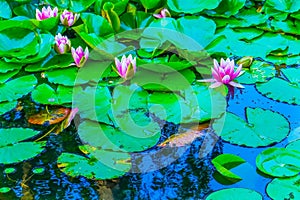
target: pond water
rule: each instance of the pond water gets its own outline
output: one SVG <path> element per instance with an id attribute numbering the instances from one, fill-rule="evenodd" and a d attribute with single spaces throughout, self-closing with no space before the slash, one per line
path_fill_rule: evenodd
<path id="1" fill-rule="evenodd" d="M 219 140 L 206 157 L 199 158 L 199 151 L 205 137 L 198 138 L 187 148 L 183 150 L 181 155 L 172 163 L 162 169 L 144 173 L 129 173 L 118 179 L 102 181 L 97 181 L 89 180 L 83 177 L 73 178 L 66 175 L 59 170 L 56 163 L 58 156 L 63 152 L 74 152 L 78 151 L 77 145 L 80 141 L 76 133 L 77 130 L 73 125 L 60 135 L 50 134 L 47 144 L 46 152 L 28 161 L 12 165 L 1 165 L 0 171 L 4 171 L 7 167 L 14 167 L 17 172 L 7 175 L 3 173 L 0 177 L 1 186 L 11 187 L 12 191 L 8 193 L 0 195 L 0 199 L 98 199 L 168 199 L 204 199 L 210 193 L 217 190 L 226 188 L 239 187 L 252 189 L 262 194 L 264 199 L 270 199 L 265 192 L 266 185 L 273 179 L 257 171 L 255 161 L 257 155 L 262 151 L 269 147 L 259 148 L 250 148 L 235 145 Z M 234 94 L 228 102 L 228 111 L 232 112 L 245 119 L 245 107 L 259 107 L 272 110 L 280 113 L 288 119 L 290 123 L 291 130 L 295 129 L 300 126 L 300 106 L 289 105 L 268 99 L 260 94 L 253 85 L 246 85 L 246 88 L 242 90 L 236 89 Z M 247 165 L 242 165 L 231 170 L 244 179 L 234 183 L 223 178 L 216 172 L 214 167 L 211 163 L 211 159 L 222 153 L 230 153 L 238 155 L 247 161 Z M 1 118 L 2 126 L 9 124 L 15 126 L 22 124 L 23 128 L 26 123 L 22 117 L 22 112 L 11 111 Z M 156 160 L 155 156 L 144 157 L 139 154 L 132 159 L 145 159 L 137 163 L 137 167 L 155 165 L 156 162 L 163 162 L 160 159 L 166 159 L 175 153 L 171 151 L 165 156 Z M 179 126 L 172 123 L 166 123 L 162 129 L 162 138 L 166 138 L 178 131 Z M 33 174 L 32 169 L 39 167 L 44 168 L 44 172 L 40 174 Z M 159 147 L 154 147 L 146 151 L 144 155 L 151 155 L 151 152 L 155 152 Z M 283 147 L 287 144 L 288 138 L 274 146 Z M 204 134 L 213 134 L 211 130 L 207 130 Z"/>

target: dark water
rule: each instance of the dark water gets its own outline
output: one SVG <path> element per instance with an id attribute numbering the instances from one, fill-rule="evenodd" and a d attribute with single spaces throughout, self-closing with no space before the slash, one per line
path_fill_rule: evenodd
<path id="1" fill-rule="evenodd" d="M 269 199 L 265 192 L 266 185 L 272 180 L 256 171 L 255 158 L 264 148 L 250 148 L 232 145 L 219 139 L 207 156 L 199 158 L 199 150 L 204 142 L 204 137 L 196 139 L 187 149 L 177 149 L 176 152 L 170 150 L 160 154 L 158 159 L 156 152 L 158 148 L 153 148 L 141 154 L 133 155 L 135 161 L 133 167 L 133 172 L 127 174 L 123 177 L 117 180 L 97 181 L 89 180 L 83 177 L 76 178 L 72 178 L 60 172 L 56 165 L 57 157 L 63 152 L 78 152 L 77 145 L 80 141 L 76 135 L 76 128 L 70 127 L 59 135 L 50 135 L 48 139 L 47 150 L 39 156 L 29 161 L 14 165 L 0 165 L 0 187 L 9 187 L 13 190 L 5 194 L 0 194 L 0 200 L 21 199 L 39 199 L 43 200 L 54 199 L 87 199 L 91 200 L 102 199 L 154 199 L 205 199 L 205 196 L 214 191 L 224 188 L 242 187 L 252 189 L 257 191 L 264 195 L 264 199 Z M 262 96 L 256 91 L 254 86 L 247 86 L 242 90 L 236 90 L 234 98 L 229 100 L 228 107 L 228 111 L 232 112 L 244 118 L 245 118 L 245 107 L 259 107 L 279 112 L 289 120 L 291 129 L 292 130 L 300 126 L 300 106 L 289 105 L 274 101 Z M 210 161 L 214 157 L 222 153 L 230 153 L 237 154 L 248 162 L 232 170 L 235 173 L 243 178 L 243 180 L 235 183 L 231 183 L 223 180 L 215 171 Z M 24 113 L 13 111 L 3 116 L 0 120 L 0 124 L 1 128 L 6 127 L 19 126 L 24 127 L 28 126 L 25 121 Z M 164 138 L 177 131 L 178 125 L 168 123 L 163 127 L 162 132 Z M 2 172 L 6 167 L 12 167 L 16 168 L 16 172 L 8 176 Z M 41 174 L 33 174 L 32 169 L 37 167 L 42 167 L 46 170 Z M 285 146 L 287 139 L 274 146 Z M 178 158 L 172 163 L 170 158 L 177 154 Z M 147 169 L 145 173 L 139 173 L 138 169 Z M 212 134 L 208 130 L 207 134 Z M 156 170 L 157 165 L 160 169 Z"/>

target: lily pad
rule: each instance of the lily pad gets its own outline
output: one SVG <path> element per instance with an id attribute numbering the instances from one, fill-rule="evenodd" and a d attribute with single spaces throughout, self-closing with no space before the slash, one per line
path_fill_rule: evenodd
<path id="1" fill-rule="evenodd" d="M 265 5 L 267 6 L 283 12 L 291 13 L 300 10 L 300 2 L 296 0 L 284 0 L 280 1 L 274 0 L 266 0 Z"/>
<path id="2" fill-rule="evenodd" d="M 300 152 L 300 139 L 297 139 L 297 140 L 290 142 L 286 147 L 286 149 L 292 150 L 296 150 Z"/>
<path id="3" fill-rule="evenodd" d="M 252 200 L 263 200 L 262 195 L 256 191 L 244 188 L 230 188 L 228 189 L 224 189 L 211 193 L 207 198 L 206 196 L 206 200 L 219 200 L 228 199 L 229 196 L 230 198 L 230 200 L 251 199 Z"/>
<path id="4" fill-rule="evenodd" d="M 152 147 L 157 143 L 160 137 L 160 130 L 158 125 L 153 129 L 142 131 L 137 131 L 132 128 L 132 132 L 124 132 L 111 126 L 103 124 L 99 124 L 99 123 L 86 120 L 81 123 L 78 128 L 78 133 L 80 138 L 84 144 L 88 144 L 93 146 L 99 148 L 106 150 L 110 150 L 130 152 L 142 151 Z"/>
<path id="5" fill-rule="evenodd" d="M 109 89 L 106 87 L 97 86 L 93 87 L 89 86 L 84 89 L 80 88 L 76 88 L 74 91 L 73 96 L 73 107 L 77 107 L 79 110 L 78 114 L 80 114 L 80 117 L 84 119 L 88 119 L 101 122 L 108 124 L 112 124 L 112 123 L 109 117 L 110 112 L 111 108 L 111 95 Z"/>
<path id="6" fill-rule="evenodd" d="M 9 101 L 11 102 L 7 101 L 3 101 L 5 102 L 0 102 L 0 115 L 1 115 L 13 109 L 17 106 L 17 101 Z"/>
<path id="7" fill-rule="evenodd" d="M 32 91 L 37 83 L 37 80 L 35 76 L 33 75 L 29 75 L 14 79 L 5 83 L 1 85 L 0 86 L 0 102 L 8 101 L 12 101 L 22 97 Z"/>
<path id="8" fill-rule="evenodd" d="M 168 5 L 170 8 L 172 10 L 176 12 L 182 12 L 190 14 L 194 14 L 195 13 L 200 12 L 205 9 L 213 9 L 217 7 L 221 1 L 222 0 L 211 0 L 207 1 L 195 0 L 167 0 Z"/>
<path id="9" fill-rule="evenodd" d="M 269 197 L 273 199 L 299 199 L 300 197 L 299 185 L 300 181 L 300 177 L 298 174 L 298 176 L 287 178 L 276 178 L 271 181 L 267 186 L 266 191 Z"/>
<path id="10" fill-rule="evenodd" d="M 44 83 L 40 85 L 39 85 L 32 91 L 31 96 L 34 101 L 41 104 L 52 105 L 59 105 L 72 102 L 73 88 L 74 87 L 68 87 L 61 85 L 58 86 L 56 90 L 49 85 Z"/>
<path id="11" fill-rule="evenodd" d="M 260 108 L 251 108 L 247 107 L 246 110 L 247 121 L 229 112 L 226 113 L 222 118 L 218 119 L 213 123 L 213 127 L 217 132 L 218 135 L 224 140 L 229 142 L 233 144 L 242 145 L 252 147 L 267 146 L 274 143 L 279 142 L 287 136 L 289 132 L 289 122 L 280 114 L 269 110 L 265 110 Z M 273 122 L 276 121 L 276 123 Z"/>
<path id="12" fill-rule="evenodd" d="M 33 115 L 29 117 L 28 122 L 32 124 L 45 125 L 45 124 L 49 125 L 56 124 L 60 122 L 66 118 L 69 114 L 70 113 L 70 109 L 66 108 L 55 108 L 57 109 L 52 109 L 44 110 L 37 114 Z"/>
<path id="13" fill-rule="evenodd" d="M 6 0 L 0 0 L 0 7 L 2 8 L 0 12 L 0 17 L 6 19 L 8 19 L 12 17 L 12 12 L 10 7 Z"/>
<path id="14" fill-rule="evenodd" d="M 269 78 L 273 78 L 275 76 L 276 72 L 276 70 L 274 66 L 268 63 L 259 61 L 254 61 L 250 67 L 250 69 L 248 70 L 246 69 L 244 74 L 236 79 L 239 83 L 246 84 L 252 84 L 262 82 L 267 82 Z"/>
<path id="15" fill-rule="evenodd" d="M 0 142 L 0 152 L 2 156 L 0 158 L 0 163 L 7 164 L 15 163 L 23 161 L 31 158 L 34 157 L 39 154 L 44 150 L 44 146 L 46 145 L 46 142 L 20 142 L 26 139 L 30 138 L 40 133 L 31 129 L 15 128 L 11 128 L 9 129 L 0 129 L 0 134 L 1 138 L 3 138 Z"/>
<path id="16" fill-rule="evenodd" d="M 289 69 L 282 70 L 283 74 L 287 77 L 288 81 L 284 80 L 285 79 L 275 77 L 265 83 L 261 83 L 255 85 L 258 91 L 269 98 L 283 102 L 291 104 L 295 104 L 300 105 L 300 90 L 299 79 L 298 75 L 300 74 L 300 69 L 296 69 L 293 68 Z"/>
<path id="17" fill-rule="evenodd" d="M 12 188 L 6 187 L 1 187 L 0 189 L 0 193 L 6 193 L 12 190 L 10 189 Z"/>
<path id="18" fill-rule="evenodd" d="M 195 77 L 195 75 L 192 70 L 188 69 L 177 72 L 175 69 L 173 73 L 171 73 L 161 74 L 146 70 L 139 70 L 135 75 L 131 81 L 142 87 L 147 90 L 164 91 L 176 91 L 183 90 L 191 86 L 189 85 L 194 81 Z M 173 81 L 176 80 L 175 82 Z"/>
<path id="19" fill-rule="evenodd" d="M 70 176 L 74 177 L 83 176 L 89 179 L 103 180 L 104 179 L 111 179 L 119 177 L 123 175 L 130 170 L 132 164 L 127 162 L 130 158 L 130 154 L 122 152 L 117 152 L 101 150 L 95 150 L 92 154 L 87 157 L 75 154 L 68 153 L 64 153 L 60 155 L 57 161 L 57 164 L 61 171 L 65 173 Z"/>
<path id="20" fill-rule="evenodd" d="M 219 173 L 227 178 L 232 179 L 236 179 L 240 180 L 243 179 L 239 176 L 230 171 L 230 169 L 235 167 L 241 164 L 246 162 L 245 160 L 233 154 L 221 154 L 213 159 L 212 162 L 216 169 Z"/>
<path id="21" fill-rule="evenodd" d="M 274 148 L 269 148 L 265 150 L 258 155 L 256 159 L 256 165 L 259 170 L 265 173 L 274 177 L 288 177 L 297 175 L 300 171 L 300 158 L 299 151 L 287 149 L 285 148 L 278 148 L 272 147 Z"/>

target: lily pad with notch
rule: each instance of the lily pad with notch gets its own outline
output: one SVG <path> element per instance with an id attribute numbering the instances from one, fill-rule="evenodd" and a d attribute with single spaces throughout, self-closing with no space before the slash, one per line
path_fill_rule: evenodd
<path id="1" fill-rule="evenodd" d="M 254 147 L 267 146 L 281 141 L 288 135 L 289 131 L 289 123 L 285 117 L 278 113 L 270 110 L 266 110 L 259 108 L 253 108 L 247 107 L 246 110 L 246 120 L 245 120 L 234 114 L 229 112 L 225 113 L 222 117 L 216 120 L 213 124 L 213 128 L 222 139 L 231 143 L 231 144 L 242 145 L 249 147 Z M 274 120 L 276 122 L 274 125 Z"/>

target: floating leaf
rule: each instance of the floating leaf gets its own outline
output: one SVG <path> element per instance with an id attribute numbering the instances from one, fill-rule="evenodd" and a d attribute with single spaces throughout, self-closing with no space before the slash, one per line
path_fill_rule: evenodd
<path id="1" fill-rule="evenodd" d="M 266 62 L 254 61 L 249 70 L 244 70 L 245 72 L 244 74 L 236 79 L 239 83 L 250 84 L 252 84 L 260 82 L 267 82 L 268 78 L 271 78 L 275 76 L 276 72 L 276 70 L 274 66 Z"/>
<path id="2" fill-rule="evenodd" d="M 78 108 L 79 110 L 80 117 L 84 119 L 88 119 L 101 122 L 108 124 L 111 124 L 111 119 L 110 121 L 109 115 L 111 108 L 111 95 L 109 89 L 106 87 L 100 87 L 102 86 L 94 87 L 89 86 L 84 89 L 78 88 L 74 90 L 73 97 L 73 106 Z"/>
<path id="3" fill-rule="evenodd" d="M 58 86 L 56 90 L 47 84 L 43 83 L 43 84 L 37 86 L 32 92 L 31 96 L 34 101 L 41 104 L 52 105 L 60 105 L 66 103 L 71 103 L 72 101 L 73 89 L 75 88 L 71 87 L 68 87 L 61 85 Z"/>
<path id="4" fill-rule="evenodd" d="M 17 172 L 16 171 L 16 169 L 14 168 L 6 168 L 4 171 L 4 173 L 9 174 Z"/>
<path id="5" fill-rule="evenodd" d="M 269 98 L 283 102 L 291 104 L 295 104 L 300 105 L 300 88 L 298 84 L 299 79 L 298 76 L 300 74 L 300 70 L 291 68 L 292 69 L 288 69 L 282 70 L 282 71 L 289 81 L 286 81 L 280 78 L 275 77 L 265 83 L 257 84 L 256 87 L 258 91 Z"/>
<path id="6" fill-rule="evenodd" d="M 0 84 L 2 84 L 9 80 L 11 78 L 15 75 L 19 73 L 19 70 L 15 70 L 13 71 L 12 71 L 4 73 L 0 73 Z"/>
<path id="7" fill-rule="evenodd" d="M 88 32 L 86 33 L 94 33 L 98 36 L 104 36 L 113 33 L 113 30 L 109 23 L 106 19 L 101 16 L 95 14 L 89 13 L 82 13 L 81 16 L 81 18 L 87 28 Z"/>
<path id="8" fill-rule="evenodd" d="M 51 0 L 47 0 L 48 3 L 54 7 L 58 6 L 56 7 L 63 9 L 68 9 L 68 8 L 74 12 L 80 12 L 84 11 L 90 7 L 95 1 L 95 0 L 72 0 L 63 1 Z"/>
<path id="9" fill-rule="evenodd" d="M 300 140 L 298 137 L 298 139 L 289 143 L 286 147 L 286 149 L 292 150 L 296 150 L 300 152 Z"/>
<path id="10" fill-rule="evenodd" d="M 263 200 L 262 195 L 256 191 L 244 188 L 230 188 L 228 189 L 224 189 L 211 193 L 207 198 L 206 196 L 206 200 L 221 200 L 230 198 L 230 200 L 250 199 L 253 200 Z"/>
<path id="11" fill-rule="evenodd" d="M 245 160 L 233 154 L 221 154 L 213 159 L 212 162 L 216 169 L 219 173 L 227 178 L 232 179 L 236 179 L 241 180 L 242 178 L 229 170 L 241 164 L 246 162 Z"/>
<path id="12" fill-rule="evenodd" d="M 222 0 L 212 0 L 208 1 L 194 0 L 167 0 L 168 5 L 170 8 L 172 10 L 176 12 L 182 12 L 190 14 L 194 14 L 195 13 L 200 12 L 205 9 L 213 9 L 217 7 L 221 1 Z"/>
<path id="13" fill-rule="evenodd" d="M 17 101 L 13 101 L 9 102 L 5 101 L 4 102 L 0 102 L 0 115 L 1 115 L 13 109 L 17 106 Z"/>
<path id="14" fill-rule="evenodd" d="M 11 144 L 9 145 L 0 147 L 0 163 L 7 164 L 22 162 L 25 160 L 32 158 L 39 154 L 43 151 L 46 144 L 46 142 L 22 142 L 20 143 Z M 16 138 L 11 138 L 14 139 Z"/>
<path id="15" fill-rule="evenodd" d="M 160 74 L 146 70 L 139 70 L 135 75 L 132 80 L 132 82 L 133 82 L 147 90 L 164 91 L 176 91 L 183 90 L 190 87 L 190 84 L 194 81 L 195 77 L 195 74 L 190 70 L 188 69 L 177 72 L 175 69 L 173 73 Z M 176 82 L 173 81 L 176 80 Z"/>
<path id="16" fill-rule="evenodd" d="M 192 127 L 189 129 L 185 130 L 186 132 L 175 134 L 163 142 L 157 145 L 157 146 L 162 147 L 180 147 L 184 146 L 189 145 L 195 140 L 198 138 L 203 136 L 204 135 L 202 131 L 207 128 L 209 127 L 209 123 L 205 123 L 203 124 L 199 124 L 199 126 L 193 127 Z"/>
<path id="17" fill-rule="evenodd" d="M 228 18 L 233 15 L 237 14 L 241 8 L 243 8 L 245 4 L 246 0 L 222 0 L 220 4 L 219 4 L 217 8 L 211 11 L 208 11 L 209 14 L 214 14 L 212 15 L 220 16 Z"/>
<path id="18" fill-rule="evenodd" d="M 25 69 L 26 71 L 30 72 L 43 71 L 51 69 L 61 68 L 65 68 L 70 66 L 74 61 L 71 55 L 72 54 L 68 54 L 54 55 L 54 56 L 50 54 L 46 59 L 39 62 L 28 65 Z"/>
<path id="19" fill-rule="evenodd" d="M 107 150 L 111 149 L 111 150 L 131 152 L 142 151 L 152 147 L 157 143 L 160 137 L 160 130 L 158 125 L 153 124 L 152 129 L 147 129 L 143 131 L 136 131 L 133 127 L 122 127 L 125 129 L 129 129 L 131 128 L 132 132 L 124 132 L 111 126 L 100 124 L 96 122 L 88 121 L 86 120 L 79 125 L 78 129 L 78 133 L 80 138 L 83 142 L 93 146 L 98 147 L 102 149 Z M 140 127 L 139 130 L 144 128 Z"/>
<path id="20" fill-rule="evenodd" d="M 283 0 L 279 1 L 275 0 L 266 0 L 265 5 L 271 8 L 273 8 L 279 11 L 290 13 L 295 12 L 299 10 L 300 10 L 300 2 L 296 0 Z"/>
<path id="21" fill-rule="evenodd" d="M 267 186 L 266 191 L 269 197 L 273 199 L 299 199 L 300 197 L 299 185 L 300 181 L 300 177 L 298 174 L 297 176 L 288 178 L 276 178 L 271 181 Z"/>
<path id="22" fill-rule="evenodd" d="M 37 82 L 37 80 L 34 75 L 27 75 L 7 82 L 4 84 L 0 85 L 0 102 L 8 101 L 12 101 L 22 97 L 32 91 L 35 86 Z"/>
<path id="23" fill-rule="evenodd" d="M 0 189 L 0 193 L 6 193 L 12 190 L 10 189 L 12 188 L 6 187 L 1 187 Z"/>
<path id="24" fill-rule="evenodd" d="M 265 110 L 260 108 L 255 108 L 255 109 L 247 107 L 246 110 L 247 121 L 229 112 L 226 113 L 222 118 L 218 119 L 213 123 L 213 127 L 217 132 L 218 135 L 224 140 L 234 144 L 240 145 L 244 145 L 250 147 L 267 146 L 274 143 L 279 142 L 287 136 L 289 132 L 289 124 L 287 120 L 280 114 L 269 110 Z M 276 122 L 274 125 L 274 120 Z"/>
<path id="25" fill-rule="evenodd" d="M 300 171 L 300 156 L 298 151 L 282 148 L 278 148 L 272 147 L 274 148 L 269 148 L 265 150 L 258 155 L 256 159 L 256 165 L 259 170 L 265 173 L 274 177 L 288 177 L 297 175 Z"/>
<path id="26" fill-rule="evenodd" d="M 0 142 L 0 152 L 2 156 L 0 156 L 0 163 L 7 164 L 13 163 L 20 162 L 33 157 L 42 152 L 43 148 L 46 144 L 45 142 L 40 142 L 36 143 L 32 142 L 25 142 L 17 143 L 28 138 L 30 138 L 38 134 L 40 132 L 29 129 L 17 128 L 11 128 L 9 129 L 0 129 L 0 134 L 1 138 L 3 138 Z"/>
<path id="27" fill-rule="evenodd" d="M 45 125 L 49 125 L 56 124 L 62 121 L 69 115 L 70 111 L 70 109 L 68 108 L 55 108 L 57 109 L 52 109 L 44 110 L 37 114 L 33 115 L 29 117 L 28 122 L 32 124 Z"/>
<path id="28" fill-rule="evenodd" d="M 42 174 L 45 170 L 45 168 L 41 167 L 37 167 L 39 168 L 35 168 L 31 171 L 35 174 Z"/>
<path id="29" fill-rule="evenodd" d="M 62 153 L 57 160 L 57 164 L 61 171 L 72 177 L 83 176 L 89 179 L 94 179 L 99 180 L 116 178 L 121 176 L 131 169 L 131 163 L 123 162 L 130 159 L 130 154 L 122 152 L 117 152 L 101 150 L 95 150 L 88 158 L 83 156 L 78 155 L 69 153 Z"/>
<path id="30" fill-rule="evenodd" d="M 12 14 L 11 9 L 8 3 L 6 3 L 8 2 L 4 0 L 0 0 L 0 7 L 2 8 L 0 12 L 0 17 L 6 19 L 8 19 L 12 17 Z"/>

